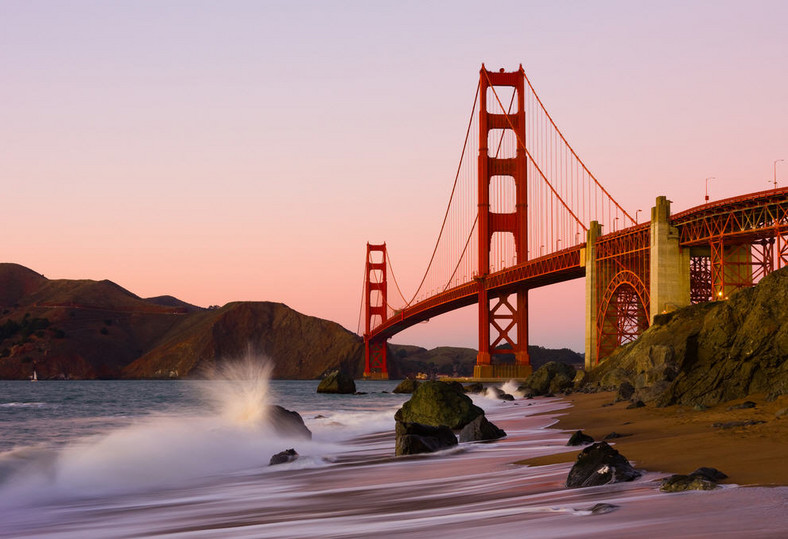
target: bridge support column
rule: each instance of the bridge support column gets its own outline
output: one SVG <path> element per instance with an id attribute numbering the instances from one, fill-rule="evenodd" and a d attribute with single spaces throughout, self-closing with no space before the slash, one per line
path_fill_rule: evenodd
<path id="1" fill-rule="evenodd" d="M 587 232 L 586 248 L 581 253 L 581 265 L 584 264 L 586 269 L 585 285 L 586 289 L 586 306 L 585 347 L 585 369 L 590 370 L 598 361 L 598 349 L 597 342 L 598 338 L 597 325 L 597 319 L 599 306 L 598 289 L 598 278 L 596 259 L 596 240 L 601 234 L 601 225 L 596 221 L 592 221 Z"/>
<path id="2" fill-rule="evenodd" d="M 371 330 L 376 326 L 387 319 L 387 280 L 386 247 L 385 243 L 377 245 L 367 243 L 367 257 L 365 267 L 365 332 L 364 336 L 365 350 L 365 367 L 363 375 L 365 378 L 382 379 L 388 379 L 387 364 L 387 348 L 386 339 L 370 338 Z"/>
<path id="3" fill-rule="evenodd" d="M 514 240 L 517 264 L 528 259 L 527 200 L 527 157 L 524 146 L 526 138 L 525 127 L 526 123 L 524 93 L 525 76 L 522 67 L 516 72 L 489 72 L 483 65 L 480 74 L 479 107 L 478 203 L 478 216 L 479 340 L 479 350 L 473 376 L 480 378 L 525 378 L 531 371 L 528 349 L 527 289 L 515 291 L 516 303 L 508 301 L 511 292 L 491 298 L 484 279 L 490 274 L 490 257 L 493 253 L 492 236 L 497 233 L 509 234 Z M 514 212 L 491 205 L 491 183 L 494 177 L 513 184 L 515 192 Z M 496 98 L 492 108 L 497 112 L 488 111 L 488 88 L 507 87 L 513 89 L 512 104 L 507 111 Z M 514 155 L 499 155 L 500 146 L 506 134 L 518 142 Z M 515 364 L 494 364 L 493 356 L 512 353 L 515 357 Z M 497 333 L 491 343 L 491 324 Z M 499 349 L 499 344 L 509 344 L 511 349 Z M 493 143 L 492 152 L 489 146 L 491 137 Z M 516 98 L 516 110 L 511 110 Z"/>
<path id="4" fill-rule="evenodd" d="M 679 236 L 677 228 L 670 224 L 670 203 L 665 196 L 661 196 L 656 199 L 656 204 L 651 211 L 650 244 L 650 320 L 652 324 L 656 315 L 690 305 L 690 249 L 682 249 L 679 244 Z"/>

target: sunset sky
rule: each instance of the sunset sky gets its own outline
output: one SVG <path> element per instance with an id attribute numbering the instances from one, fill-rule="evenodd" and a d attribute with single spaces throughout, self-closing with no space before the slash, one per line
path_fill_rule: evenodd
<path id="1" fill-rule="evenodd" d="M 385 1 L 0 1 L 0 178 L 2 194 L 0 261 L 20 263 L 51 278 L 109 279 L 143 297 L 169 294 L 202 307 L 237 300 L 276 300 L 304 313 L 334 320 L 356 331 L 366 242 L 387 242 L 404 289 L 416 286 L 430 255 L 450 191 L 482 61 L 491 69 L 524 67 L 545 105 L 580 157 L 623 207 L 646 216 L 657 195 L 667 195 L 676 211 L 703 203 L 706 176 L 712 200 L 770 188 L 776 158 L 779 185 L 788 185 L 788 2 L 782 1 Z M 531 344 L 583 350 L 583 292 L 581 281 L 531 292 Z M 407 330 L 392 341 L 425 346 L 477 346 L 474 307 Z"/>

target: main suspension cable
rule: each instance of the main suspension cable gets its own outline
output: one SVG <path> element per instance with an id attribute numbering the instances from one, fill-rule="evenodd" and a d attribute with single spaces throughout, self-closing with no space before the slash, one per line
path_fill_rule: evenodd
<path id="1" fill-rule="evenodd" d="M 525 71 L 521 69 L 522 74 L 532 93 L 550 122 L 560 137 L 571 153 L 580 164 L 585 171 L 602 191 L 615 205 L 633 224 L 637 224 L 633 218 L 627 213 L 607 191 L 601 184 L 576 153 L 564 136 L 554 121 L 536 92 L 531 82 L 525 73 Z"/>
<path id="2" fill-rule="evenodd" d="M 415 299 L 420 291 L 425 282 L 434 261 L 447 220 L 456 189 L 459 177 L 461 172 L 462 164 L 466 150 L 471 129 L 479 96 L 480 82 L 477 86 L 474 101 L 467 128 L 465 138 L 450 197 L 438 237 L 427 267 L 419 285 L 413 295 L 410 301 L 406 301 L 405 307 L 409 306 Z"/>

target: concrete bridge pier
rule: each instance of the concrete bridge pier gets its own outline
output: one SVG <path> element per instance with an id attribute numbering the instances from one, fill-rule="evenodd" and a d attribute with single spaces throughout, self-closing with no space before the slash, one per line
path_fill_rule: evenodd
<path id="1" fill-rule="evenodd" d="M 670 218 L 670 201 L 664 196 L 659 196 L 656 200 L 656 204 L 651 210 L 650 243 L 650 261 L 649 290 L 650 302 L 649 323 L 652 324 L 656 315 L 672 311 L 676 309 L 690 305 L 690 249 L 680 247 L 679 242 L 679 233 L 677 228 L 671 225 Z"/>
<path id="2" fill-rule="evenodd" d="M 597 325 L 598 297 L 598 280 L 596 258 L 596 240 L 602 233 L 602 226 L 596 221 L 592 221 L 588 229 L 586 247 L 581 253 L 581 265 L 585 265 L 586 271 L 585 285 L 586 289 L 586 311 L 585 316 L 586 320 L 585 335 L 585 369 L 590 370 L 597 362 L 598 347 L 597 342 L 598 338 Z"/>

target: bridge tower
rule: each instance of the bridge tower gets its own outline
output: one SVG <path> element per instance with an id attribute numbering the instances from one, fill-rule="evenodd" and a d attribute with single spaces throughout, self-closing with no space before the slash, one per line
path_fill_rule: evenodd
<path id="1" fill-rule="evenodd" d="M 480 75 L 478 181 L 478 299 L 479 349 L 474 374 L 476 378 L 508 376 L 514 377 L 527 376 L 530 372 L 530 361 L 528 353 L 528 290 L 522 287 L 514 291 L 515 301 L 510 301 L 510 292 L 491 298 L 484 282 L 490 272 L 491 241 L 494 233 L 507 233 L 513 235 L 517 264 L 527 260 L 527 164 L 525 146 L 524 72 L 522 66 L 515 72 L 490 72 L 482 65 Z M 513 212 L 502 213 L 491 211 L 490 194 L 492 180 L 496 176 L 515 184 L 515 206 Z M 497 87 L 511 87 L 515 91 L 517 111 L 488 112 L 488 101 L 492 100 L 493 110 L 497 99 L 488 89 Z M 516 156 L 501 158 L 496 153 L 497 141 L 507 134 L 517 139 Z M 515 366 L 495 365 L 493 355 L 513 353 L 515 357 Z M 498 334 L 491 340 L 491 326 Z M 499 349 L 499 345 L 507 345 L 512 349 Z"/>
<path id="2" fill-rule="evenodd" d="M 387 362 L 387 344 L 385 338 L 374 339 L 370 338 L 371 330 L 374 326 L 373 318 L 379 316 L 378 324 L 387 319 L 387 279 L 386 244 L 373 244 L 367 243 L 367 251 L 365 269 L 365 331 L 364 335 L 365 355 L 365 367 L 363 375 L 365 378 L 382 379 L 388 379 Z"/>

